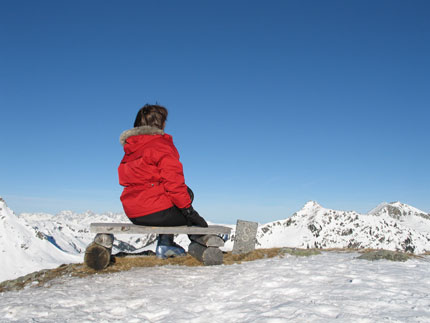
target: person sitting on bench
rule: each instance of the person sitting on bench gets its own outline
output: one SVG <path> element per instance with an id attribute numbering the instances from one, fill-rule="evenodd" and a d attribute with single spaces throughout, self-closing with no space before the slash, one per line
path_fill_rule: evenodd
<path id="1" fill-rule="evenodd" d="M 207 223 L 192 207 L 192 192 L 185 183 L 182 166 L 179 154 L 173 142 L 171 135 L 164 133 L 168 112 L 164 106 L 147 104 L 138 111 L 134 124 L 134 128 L 124 131 L 120 137 L 120 141 L 123 146 L 125 154 L 118 168 L 119 182 L 124 188 L 120 197 L 125 213 L 133 224 L 147 226 L 193 226 L 208 227 Z M 156 256 L 163 259 L 170 256 L 185 255 L 185 250 L 173 242 L 173 234 L 160 234 L 157 239 Z"/>

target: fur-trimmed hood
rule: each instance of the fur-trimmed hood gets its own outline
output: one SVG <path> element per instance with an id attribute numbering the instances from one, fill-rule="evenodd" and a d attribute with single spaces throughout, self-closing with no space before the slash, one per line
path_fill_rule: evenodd
<path id="1" fill-rule="evenodd" d="M 125 143 L 128 138 L 132 136 L 141 135 L 165 135 L 164 131 L 156 127 L 148 126 L 143 126 L 139 127 L 136 127 L 125 131 L 121 133 L 120 138 L 120 142 L 123 147 Z"/>

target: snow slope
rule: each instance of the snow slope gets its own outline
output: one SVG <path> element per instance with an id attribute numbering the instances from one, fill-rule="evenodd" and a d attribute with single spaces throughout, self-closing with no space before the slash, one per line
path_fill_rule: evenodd
<path id="1" fill-rule="evenodd" d="M 288 255 L 283 258 L 272 258 L 229 266 L 195 267 L 168 266 L 136 269 L 125 272 L 81 278 L 66 277 L 52 283 L 50 287 L 35 287 L 15 292 L 5 292 L 0 297 L 0 322 L 7 322 L 219 322 L 399 322 L 430 322 L 430 273 L 429 258 L 410 260 L 403 263 L 382 260 L 375 262 L 355 259 L 358 254 L 326 252 L 316 256 L 300 258 Z"/>
<path id="2" fill-rule="evenodd" d="M 74 254 L 65 251 L 56 245 L 55 241 L 35 230 L 24 221 L 16 216 L 7 206 L 3 199 L 0 198 L 0 252 L 2 261 L 1 270 L 0 281 L 15 278 L 37 270 L 49 268 L 54 268 L 64 263 L 82 262 L 82 255 Z"/>

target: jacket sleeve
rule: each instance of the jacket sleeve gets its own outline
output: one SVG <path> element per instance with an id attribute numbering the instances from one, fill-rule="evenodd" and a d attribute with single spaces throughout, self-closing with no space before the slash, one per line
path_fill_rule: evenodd
<path id="1" fill-rule="evenodd" d="M 168 196 L 174 205 L 175 205 L 179 208 L 186 208 L 191 206 L 191 200 L 185 182 L 183 171 L 183 167 L 179 159 L 179 154 L 174 146 L 166 145 L 158 152 L 161 153 L 158 163 L 158 167 L 160 172 L 160 176 L 165 189 Z"/>

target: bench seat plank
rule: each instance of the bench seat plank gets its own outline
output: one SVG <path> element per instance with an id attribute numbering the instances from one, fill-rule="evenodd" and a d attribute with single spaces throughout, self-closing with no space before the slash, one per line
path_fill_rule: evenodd
<path id="1" fill-rule="evenodd" d="M 160 234 L 201 234 L 205 235 L 210 234 L 230 234 L 231 228 L 223 226 L 217 225 L 211 225 L 207 228 L 199 227 L 177 226 L 171 227 L 160 227 L 142 226 L 136 225 L 129 223 L 90 223 L 90 231 L 93 233 L 101 233 L 124 234 L 149 234 L 153 233 Z"/>

